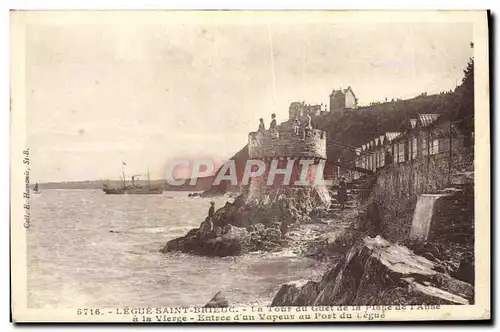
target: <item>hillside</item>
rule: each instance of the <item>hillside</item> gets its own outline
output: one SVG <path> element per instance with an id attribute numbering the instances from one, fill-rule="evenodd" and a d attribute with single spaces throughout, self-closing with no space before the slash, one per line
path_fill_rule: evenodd
<path id="1" fill-rule="evenodd" d="M 236 172 L 238 183 L 240 183 L 245 166 L 246 161 L 249 157 L 248 152 L 248 146 L 246 145 L 232 157 L 229 159 L 235 161 L 236 168 Z M 204 194 L 205 196 L 216 195 L 220 195 L 230 191 L 239 191 L 240 187 L 238 185 L 234 186 L 228 181 L 223 181 L 217 186 L 211 186 Z M 220 171 L 220 167 L 216 174 L 217 176 Z"/>
<path id="2" fill-rule="evenodd" d="M 412 99 L 392 101 L 359 108 L 354 111 L 346 111 L 342 114 L 326 114 L 313 119 L 313 125 L 328 132 L 328 142 L 327 153 L 329 160 L 332 156 L 343 157 L 348 161 L 350 156 L 342 156 L 346 152 L 332 144 L 334 142 L 357 147 L 386 132 L 401 131 L 404 121 L 419 114 L 432 113 L 441 115 L 453 121 L 468 119 L 457 123 L 466 132 L 473 132 L 474 104 L 474 66 L 471 58 L 464 73 L 461 84 L 453 91 L 432 95 L 423 94 Z"/>
<path id="3" fill-rule="evenodd" d="M 464 71 L 464 76 L 460 85 L 453 91 L 432 95 L 423 94 L 412 99 L 391 101 L 358 108 L 351 111 L 347 110 L 341 113 L 328 113 L 312 118 L 313 126 L 327 132 L 327 155 L 330 162 L 337 158 L 347 161 L 353 158 L 353 151 L 340 147 L 334 143 L 339 143 L 343 145 L 357 147 L 386 132 L 400 131 L 405 120 L 420 113 L 438 113 L 453 121 L 467 119 L 456 123 L 465 133 L 472 133 L 474 129 L 474 64 L 472 58 Z M 217 186 L 212 186 L 213 180 L 218 173 L 214 176 L 200 178 L 195 186 L 191 186 L 187 180 L 184 186 L 170 186 L 163 180 L 152 180 L 152 186 L 164 186 L 165 190 L 180 191 L 205 191 L 204 195 L 218 195 L 230 191 L 240 191 L 240 186 L 233 186 L 227 181 L 223 181 Z M 71 182 L 53 182 L 40 184 L 40 189 L 101 189 L 103 181 L 75 181 Z M 240 182 L 248 155 L 248 148 L 246 145 L 229 160 L 235 160 L 238 183 Z M 108 181 L 111 187 L 121 187 L 121 181 Z M 331 163 L 327 163 L 326 173 L 330 172 Z M 145 185 L 145 181 L 137 181 L 141 185 Z"/>
<path id="4" fill-rule="evenodd" d="M 442 114 L 446 116 L 450 115 L 457 106 L 460 99 L 456 92 L 433 95 L 424 95 L 411 99 L 383 103 L 365 107 L 361 107 L 353 111 L 345 111 L 341 114 L 326 114 L 313 119 L 313 124 L 318 128 L 324 130 L 328 133 L 327 154 L 329 159 L 334 156 L 348 160 L 352 158 L 351 153 L 333 144 L 336 143 L 357 147 L 386 132 L 401 131 L 404 122 L 411 117 L 415 117 L 419 113 L 431 113 Z"/>
<path id="5" fill-rule="evenodd" d="M 431 113 L 440 114 L 446 118 L 456 121 L 457 120 L 467 119 L 467 121 L 461 121 L 456 125 L 469 127 L 467 131 L 472 133 L 473 129 L 474 107 L 474 82 L 473 61 L 472 58 L 464 72 L 464 77 L 461 84 L 453 91 L 432 95 L 423 94 L 412 99 L 391 101 L 358 108 L 354 110 L 346 110 L 341 113 L 328 113 L 312 118 L 313 126 L 326 131 L 328 139 L 327 144 L 327 155 L 328 159 L 325 172 L 329 174 L 332 166 L 331 162 L 338 158 L 348 161 L 353 159 L 354 154 L 352 150 L 340 147 L 336 143 L 348 146 L 358 147 L 387 132 L 402 130 L 404 124 L 410 117 L 414 117 L 418 114 Z M 239 181 L 244 169 L 245 162 L 249 158 L 247 145 L 229 159 L 235 160 Z M 220 185 L 209 189 L 207 194 L 221 194 L 229 190 L 238 190 L 227 182 L 222 181 Z"/>

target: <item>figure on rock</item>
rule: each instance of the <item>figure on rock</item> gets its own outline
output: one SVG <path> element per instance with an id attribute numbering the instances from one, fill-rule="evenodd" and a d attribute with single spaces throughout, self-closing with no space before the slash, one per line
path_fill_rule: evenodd
<path id="1" fill-rule="evenodd" d="M 210 203 L 211 205 L 208 212 L 208 215 L 202 223 L 201 222 L 200 229 L 202 233 L 203 234 L 209 232 L 211 232 L 213 229 L 213 219 L 215 211 L 215 206 L 214 208 L 215 202 L 211 201 Z"/>
<path id="2" fill-rule="evenodd" d="M 213 219 L 213 218 L 215 211 L 215 206 L 214 208 L 215 202 L 213 201 L 211 201 L 210 204 L 211 205 L 208 212 L 208 217 L 209 219 Z"/>

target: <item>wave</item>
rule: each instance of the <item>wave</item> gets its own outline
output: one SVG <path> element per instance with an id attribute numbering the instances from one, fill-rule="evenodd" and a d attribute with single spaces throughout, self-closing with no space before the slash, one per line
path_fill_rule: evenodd
<path id="1" fill-rule="evenodd" d="M 186 232 L 186 233 L 193 228 L 195 228 L 196 227 L 181 226 L 180 227 L 176 227 L 168 228 L 166 231 L 170 233 L 171 232 Z"/>
<path id="2" fill-rule="evenodd" d="M 161 226 L 163 227 L 140 227 L 131 229 L 126 232 L 127 233 L 146 233 L 153 234 L 162 233 L 166 233 L 170 231 L 170 229 L 166 229 L 168 228 Z"/>

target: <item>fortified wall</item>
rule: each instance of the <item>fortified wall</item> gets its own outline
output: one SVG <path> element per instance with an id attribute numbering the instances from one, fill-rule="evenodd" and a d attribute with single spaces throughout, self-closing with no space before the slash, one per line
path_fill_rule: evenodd
<path id="1" fill-rule="evenodd" d="M 261 200 L 267 196 L 276 196 L 282 194 L 288 195 L 291 189 L 306 188 L 311 189 L 324 206 L 328 208 L 331 202 L 327 187 L 317 182 L 317 173 L 322 170 L 319 163 L 326 161 L 326 132 L 316 129 L 300 130 L 298 134 L 289 130 L 281 129 L 277 131 L 250 132 L 248 147 L 250 160 L 262 160 L 266 165 L 266 170 L 261 176 L 250 179 L 248 190 L 248 200 Z M 278 174 L 272 179 L 272 183 L 268 184 L 269 171 L 273 160 L 279 170 L 291 167 L 290 181 L 285 181 L 285 174 Z M 307 175 L 301 178 L 304 163 L 308 164 Z M 294 183 L 301 180 L 301 184 Z M 320 178 L 324 178 L 322 173 Z"/>
<path id="2" fill-rule="evenodd" d="M 310 158 L 326 159 L 326 132 L 316 129 L 312 129 L 306 133 L 302 131 L 297 135 L 291 131 L 284 131 L 272 132 L 268 130 L 263 132 L 253 132 L 249 134 L 249 156 L 254 159 L 277 158 L 281 157 Z"/>

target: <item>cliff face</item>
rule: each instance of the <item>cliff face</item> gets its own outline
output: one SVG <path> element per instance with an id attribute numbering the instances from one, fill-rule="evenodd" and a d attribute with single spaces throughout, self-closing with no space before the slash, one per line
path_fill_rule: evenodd
<path id="1" fill-rule="evenodd" d="M 241 182 L 246 162 L 249 158 L 248 145 L 246 145 L 232 157 L 229 159 L 235 161 L 236 169 L 236 174 L 238 183 Z M 221 195 L 227 192 L 235 192 L 240 191 L 240 187 L 232 185 L 229 181 L 221 181 L 220 185 L 212 185 L 205 189 L 207 190 L 201 195 L 206 197 L 216 195 Z M 221 168 L 219 168 L 213 178 L 214 179 L 220 174 Z"/>
<path id="2" fill-rule="evenodd" d="M 436 271 L 436 263 L 415 254 L 406 247 L 392 244 L 380 237 L 365 237 L 360 244 L 353 246 L 336 266 L 326 273 L 320 281 L 297 281 L 283 285 L 272 301 L 272 306 L 311 306 L 326 305 L 330 306 L 347 305 L 413 305 L 424 304 L 428 305 L 449 304 L 474 304 L 473 286 L 443 273 Z"/>

